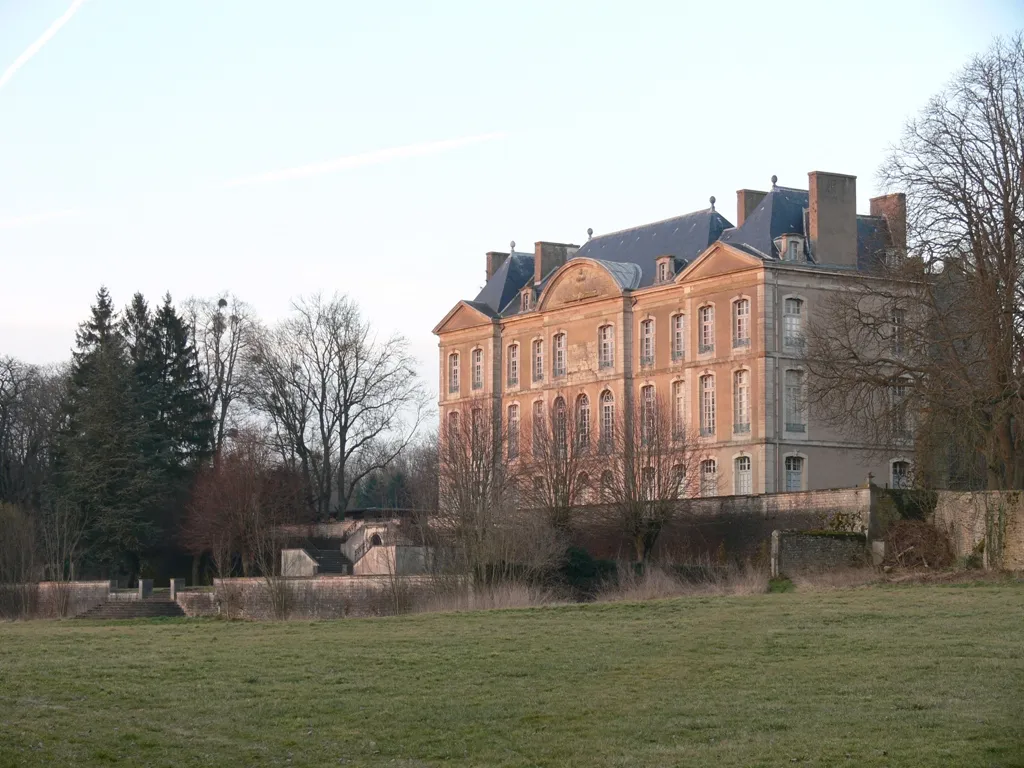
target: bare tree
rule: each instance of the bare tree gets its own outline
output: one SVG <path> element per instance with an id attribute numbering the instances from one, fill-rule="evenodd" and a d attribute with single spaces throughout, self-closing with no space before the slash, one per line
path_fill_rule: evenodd
<path id="1" fill-rule="evenodd" d="M 696 495 L 700 488 L 699 472 L 701 463 L 706 457 L 693 431 L 685 423 L 675 423 L 674 414 L 663 399 L 655 396 L 653 388 L 642 388 L 639 398 L 629 401 L 617 416 L 615 424 L 614 445 L 606 447 L 610 454 L 607 468 L 599 478 L 600 494 L 624 535 L 633 543 L 635 557 L 639 562 L 649 558 L 663 529 L 673 520 L 683 516 L 687 506 L 686 498 Z"/>
<path id="2" fill-rule="evenodd" d="M 1024 38 L 1019 34 L 975 58 L 908 125 L 880 172 L 888 188 L 906 192 L 908 252 L 881 253 L 875 275 L 848 281 L 825 306 L 809 331 L 810 394 L 822 417 L 836 425 L 859 431 L 878 445 L 902 444 L 911 429 L 918 433 L 918 463 L 936 483 L 959 473 L 969 480 L 974 462 L 980 463 L 983 484 L 992 489 L 1024 487 L 1024 119 Z M 951 468 L 948 455 L 924 455 L 923 450 L 955 445 L 965 461 Z"/>
<path id="3" fill-rule="evenodd" d="M 214 441 L 214 455 L 219 455 L 226 434 L 232 423 L 232 407 L 239 396 L 239 380 L 244 359 L 250 353 L 258 327 L 258 322 L 251 308 L 234 296 L 229 294 L 216 299 L 192 297 L 185 304 L 185 315 L 192 328 L 198 360 L 204 384 L 207 404 L 216 421 Z"/>
<path id="4" fill-rule="evenodd" d="M 427 398 L 418 377 L 405 339 L 397 334 L 383 340 L 377 338 L 352 299 L 340 295 L 326 299 L 319 295 L 295 301 L 292 315 L 255 342 L 246 394 L 249 405 L 265 417 L 274 433 L 278 449 L 285 460 L 300 469 L 309 486 L 312 506 L 318 516 L 324 519 L 333 511 L 346 509 L 361 479 L 393 462 L 409 444 L 427 408 Z"/>

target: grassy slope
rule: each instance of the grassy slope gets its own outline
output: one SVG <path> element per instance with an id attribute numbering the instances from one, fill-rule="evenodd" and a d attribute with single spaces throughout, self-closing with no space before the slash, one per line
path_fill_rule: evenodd
<path id="1" fill-rule="evenodd" d="M 133 765 L 383 765 L 634 766 L 693 765 L 1024 766 L 1024 584 L 994 586 L 870 588 L 826 593 L 714 598 L 320 623 L 234 623 L 210 621 L 162 621 L 115 625 L 76 622 L 0 625 L 0 765 L 128 764 Z"/>

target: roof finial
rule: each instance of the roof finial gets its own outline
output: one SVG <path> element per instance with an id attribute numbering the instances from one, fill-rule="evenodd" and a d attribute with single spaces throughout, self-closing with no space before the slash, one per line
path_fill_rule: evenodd
<path id="1" fill-rule="evenodd" d="M 593 232 L 593 228 L 588 227 L 587 232 L 587 236 L 588 242 L 591 238 L 592 240 Z"/>
<path id="2" fill-rule="evenodd" d="M 712 195 L 709 199 L 709 200 L 711 207 L 711 211 L 715 211 L 715 207 L 716 199 L 714 195 Z"/>
<path id="3" fill-rule="evenodd" d="M 510 252 L 515 252 L 515 247 L 516 243 L 513 239 L 510 243 Z"/>
<path id="4" fill-rule="evenodd" d="M 771 178 L 772 188 L 774 189 L 776 186 L 778 179 L 777 175 L 773 174 Z"/>

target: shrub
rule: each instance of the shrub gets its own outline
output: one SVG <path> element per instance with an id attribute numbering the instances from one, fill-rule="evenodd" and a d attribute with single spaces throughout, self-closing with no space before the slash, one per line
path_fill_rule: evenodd
<path id="1" fill-rule="evenodd" d="M 922 567 L 929 568 L 948 568 L 954 561 L 952 546 L 947 536 L 931 525 L 919 520 L 902 520 L 893 524 L 886 533 L 885 542 L 885 565 L 907 568 Z"/>

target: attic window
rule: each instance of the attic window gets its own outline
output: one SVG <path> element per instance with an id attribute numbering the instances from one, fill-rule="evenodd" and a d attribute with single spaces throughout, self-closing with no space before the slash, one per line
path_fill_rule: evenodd
<path id="1" fill-rule="evenodd" d="M 775 243 L 780 253 L 781 259 L 788 262 L 805 262 L 803 238 L 799 235 L 793 234 L 786 234 L 776 240 Z"/>
<path id="2" fill-rule="evenodd" d="M 657 261 L 657 275 L 656 279 L 657 283 L 665 283 L 671 281 L 674 273 L 673 264 L 673 258 L 670 256 L 662 256 Z"/>
<path id="3" fill-rule="evenodd" d="M 520 297 L 520 311 L 525 312 L 530 310 L 531 306 L 531 291 L 528 289 L 521 292 Z"/>

